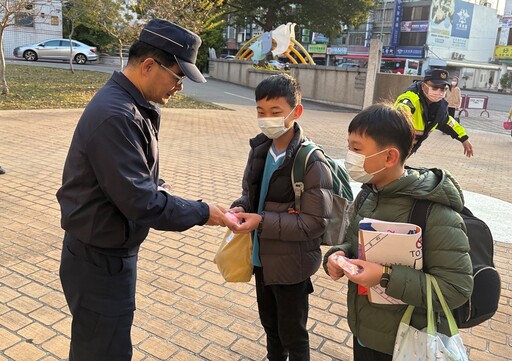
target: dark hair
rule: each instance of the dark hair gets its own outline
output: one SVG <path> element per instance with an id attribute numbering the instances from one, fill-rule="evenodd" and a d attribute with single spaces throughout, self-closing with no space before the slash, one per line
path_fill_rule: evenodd
<path id="1" fill-rule="evenodd" d="M 349 126 L 348 133 L 354 133 L 367 136 L 371 138 L 381 147 L 393 146 L 399 149 L 402 165 L 410 153 L 413 145 L 415 134 L 414 128 L 410 119 L 412 115 L 405 109 L 396 109 L 391 104 L 385 103 L 380 103 L 368 107 L 362 110 L 359 114 L 354 117 Z"/>
<path id="2" fill-rule="evenodd" d="M 176 59 L 173 55 L 146 43 L 141 41 L 137 41 L 132 44 L 129 50 L 128 61 L 128 65 L 133 65 L 143 61 L 147 58 L 152 58 L 156 59 L 162 63 L 165 67 L 170 67 L 177 63 Z"/>
<path id="3" fill-rule="evenodd" d="M 273 75 L 265 79 L 259 83 L 255 90 L 255 95 L 256 101 L 263 99 L 274 99 L 284 97 L 289 105 L 293 107 L 301 103 L 301 89 L 297 80 L 288 74 L 283 73 L 278 75 Z"/>

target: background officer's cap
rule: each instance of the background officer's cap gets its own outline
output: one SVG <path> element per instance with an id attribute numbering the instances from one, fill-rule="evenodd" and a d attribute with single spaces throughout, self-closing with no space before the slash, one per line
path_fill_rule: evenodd
<path id="1" fill-rule="evenodd" d="M 424 81 L 430 81 L 435 84 L 443 84 L 450 85 L 451 80 L 449 77 L 449 72 L 443 69 L 427 69 L 425 72 Z"/>

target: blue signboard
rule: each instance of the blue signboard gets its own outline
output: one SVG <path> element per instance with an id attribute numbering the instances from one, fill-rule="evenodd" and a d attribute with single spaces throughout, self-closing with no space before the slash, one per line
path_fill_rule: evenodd
<path id="1" fill-rule="evenodd" d="M 313 32 L 312 38 L 312 42 L 315 43 L 328 43 L 330 39 L 323 34 L 318 32 Z"/>
<path id="2" fill-rule="evenodd" d="M 462 1 L 463 0 L 456 0 L 455 3 L 454 17 L 451 32 L 451 36 L 460 38 L 469 39 L 470 32 L 471 28 L 471 24 L 473 16 L 474 4 Z"/>
<path id="3" fill-rule="evenodd" d="M 390 44 L 391 46 L 395 46 L 399 45 L 400 31 L 401 26 L 402 6 L 402 0 L 397 0 L 396 2 L 395 0 L 394 12 L 391 31 L 391 39 Z"/>
<path id="4" fill-rule="evenodd" d="M 424 56 L 424 47 L 411 47 L 397 46 L 395 49 L 395 55 L 396 57 L 407 58 L 423 58 Z"/>
<path id="5" fill-rule="evenodd" d="M 382 49 L 382 55 L 385 56 L 394 56 L 395 54 L 395 48 L 392 46 L 383 46 Z"/>

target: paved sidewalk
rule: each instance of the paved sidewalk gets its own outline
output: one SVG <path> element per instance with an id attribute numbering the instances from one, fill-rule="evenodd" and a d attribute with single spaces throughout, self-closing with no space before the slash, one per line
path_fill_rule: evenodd
<path id="1" fill-rule="evenodd" d="M 41 110 L 37 111 L 0 111 L 0 165 L 8 172 L 0 177 L 0 361 L 66 360 L 68 351 L 70 319 L 58 276 L 62 232 L 55 194 L 60 184 L 62 168 L 74 127 L 82 110 Z M 134 360 L 265 360 L 265 336 L 258 319 L 253 282 L 245 284 L 225 284 L 212 261 L 224 231 L 220 228 L 196 227 L 184 233 L 152 231 L 141 249 L 137 293 L 137 309 L 133 328 Z M 248 148 L 247 140 L 257 132 L 254 107 L 237 106 L 231 111 L 203 110 L 164 110 L 160 140 L 162 178 L 172 185 L 173 192 L 182 196 L 214 201 L 226 206 L 239 195 Z M 477 156 L 466 160 L 461 144 L 438 132 L 431 135 L 419 152 L 410 159 L 409 165 L 439 166 L 450 170 L 465 190 L 470 191 L 466 196 L 476 214 L 483 217 L 499 206 L 505 211 L 493 216 L 510 228 L 510 205 L 512 198 L 509 185 L 512 178 L 512 136 L 500 128 L 504 114 L 492 113 L 490 119 L 472 116 L 462 121 L 469 131 Z M 333 282 L 320 270 L 313 278 L 315 292 L 312 296 L 309 325 L 313 361 L 351 360 L 351 337 L 346 320 L 346 281 Z M 472 361 L 512 360 L 512 247 L 510 233 L 496 232 L 495 261 L 504 282 L 499 311 L 492 320 L 470 330 L 461 331 Z M 346 128 L 354 113 L 306 111 L 301 123 L 309 135 L 336 158 L 342 158 L 346 151 Z"/>

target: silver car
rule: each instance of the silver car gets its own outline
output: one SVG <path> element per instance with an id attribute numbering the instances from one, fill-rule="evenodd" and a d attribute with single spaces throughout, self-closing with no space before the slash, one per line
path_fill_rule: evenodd
<path id="1" fill-rule="evenodd" d="M 26 45 L 15 48 L 13 52 L 14 56 L 19 58 L 23 58 L 29 61 L 35 61 L 39 59 L 60 60 L 70 60 L 70 39 L 51 39 L 36 44 Z M 78 64 L 84 64 L 88 61 L 94 61 L 98 60 L 97 48 L 82 43 L 75 40 L 71 40 L 72 46 L 72 59 Z"/>

